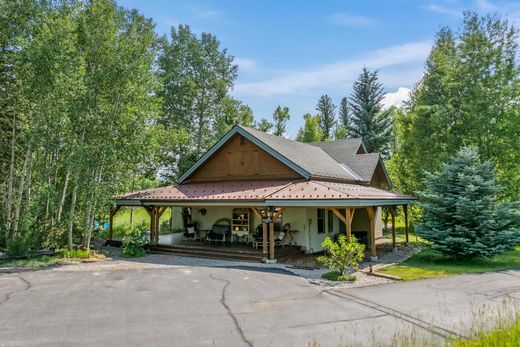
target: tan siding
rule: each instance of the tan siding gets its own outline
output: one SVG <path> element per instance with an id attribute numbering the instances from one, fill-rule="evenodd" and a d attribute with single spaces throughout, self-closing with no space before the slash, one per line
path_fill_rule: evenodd
<path id="1" fill-rule="evenodd" d="M 187 182 L 199 182 L 214 181 L 264 179 L 297 179 L 302 177 L 299 174 L 250 141 L 238 134 L 230 139 L 225 145 L 202 165 L 188 178 Z"/>

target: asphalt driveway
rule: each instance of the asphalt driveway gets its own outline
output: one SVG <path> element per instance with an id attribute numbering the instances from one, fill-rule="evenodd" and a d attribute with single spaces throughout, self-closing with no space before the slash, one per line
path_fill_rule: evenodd
<path id="1" fill-rule="evenodd" d="M 471 328 L 496 312 L 515 305 L 520 299 L 520 271 L 513 271 L 452 277 L 445 279 L 399 283 L 352 289 L 330 289 L 309 284 L 307 280 L 282 271 L 259 271 L 255 268 L 165 267 L 164 268 L 69 271 L 62 269 L 0 275 L 0 346 L 66 346 L 70 345 L 107 346 L 340 346 L 388 344 L 394 341 L 403 342 L 410 338 L 441 342 L 448 336 L 468 334 Z"/>

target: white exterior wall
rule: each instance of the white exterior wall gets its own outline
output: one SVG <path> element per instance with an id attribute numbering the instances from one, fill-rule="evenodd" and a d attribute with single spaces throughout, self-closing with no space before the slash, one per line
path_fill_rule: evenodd
<path id="1" fill-rule="evenodd" d="M 331 237 L 340 232 L 340 221 L 335 214 L 332 215 L 333 221 L 333 229 L 328 231 L 328 221 L 329 215 L 328 210 L 325 210 L 325 232 L 320 234 L 317 231 L 317 208 L 293 207 L 295 208 L 287 207 L 282 216 L 282 224 L 291 223 L 291 230 L 297 230 L 293 235 L 295 241 L 304 250 L 312 253 L 322 251 L 321 244 L 326 237 Z M 233 207 L 210 207 L 206 208 L 206 215 L 202 216 L 199 211 L 203 207 L 192 207 L 192 221 L 197 222 L 200 230 L 209 230 L 217 220 L 224 218 L 231 219 Z M 352 223 L 352 231 L 365 231 L 369 233 L 370 229 L 370 224 L 366 210 L 363 208 L 357 208 Z M 376 237 L 382 236 L 382 210 L 380 206 L 376 210 Z M 251 232 L 253 232 L 257 225 L 261 224 L 261 220 L 251 210 L 250 217 L 252 221 L 251 226 Z M 182 221 L 179 208 L 179 220 Z M 288 236 L 285 242 L 289 242 Z"/>

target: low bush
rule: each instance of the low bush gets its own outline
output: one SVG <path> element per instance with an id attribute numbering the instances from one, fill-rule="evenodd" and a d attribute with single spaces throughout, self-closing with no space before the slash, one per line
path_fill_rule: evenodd
<path id="1" fill-rule="evenodd" d="M 342 275 L 347 275 L 347 271 L 350 269 L 357 270 L 364 256 L 365 245 L 358 243 L 355 237 L 351 236 L 349 241 L 345 235 L 340 235 L 336 243 L 329 237 L 326 238 L 321 245 L 324 250 L 325 255 L 317 258 L 318 262 L 330 268 L 333 272 L 337 272 Z"/>
<path id="2" fill-rule="evenodd" d="M 128 257 L 143 257 L 146 253 L 144 248 L 149 242 L 146 236 L 146 225 L 142 224 L 138 226 L 130 228 L 127 230 L 123 239 L 123 256 Z"/>
<path id="3" fill-rule="evenodd" d="M 92 254 L 90 250 L 86 249 L 64 249 L 66 250 L 61 250 L 59 253 L 61 257 L 66 258 L 86 259 L 89 258 Z"/>
<path id="4" fill-rule="evenodd" d="M 341 272 L 334 271 L 330 271 L 332 272 L 323 273 L 322 278 L 332 281 L 345 281 L 352 282 L 356 280 L 356 276 L 352 275 L 344 274 L 339 273 Z"/>
<path id="5" fill-rule="evenodd" d="M 20 256 L 24 256 L 28 255 L 34 246 L 34 239 L 32 234 L 28 232 L 21 232 L 8 239 L 6 243 L 7 249 L 7 254 L 11 255 Z"/>

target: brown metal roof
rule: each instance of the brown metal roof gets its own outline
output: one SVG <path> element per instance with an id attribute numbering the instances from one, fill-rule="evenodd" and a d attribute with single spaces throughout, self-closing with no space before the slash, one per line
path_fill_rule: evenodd
<path id="1" fill-rule="evenodd" d="M 294 181 L 238 181 L 220 182 L 192 183 L 162 187 L 124 194 L 117 197 L 115 199 L 134 200 L 145 200 L 186 201 L 202 201 L 214 200 L 221 201 L 231 201 L 235 200 L 242 201 L 262 201 L 268 196 L 283 188 Z"/>
<path id="2" fill-rule="evenodd" d="M 270 200 L 289 200 L 293 201 L 310 200 L 413 200 L 411 197 L 367 186 L 353 184 L 314 180 L 300 180 L 298 181 L 240 181 L 222 182 L 190 183 L 145 190 L 121 195 L 115 198 L 119 200 L 158 201 L 181 201 L 185 202 L 194 201 L 245 201 L 256 202 Z"/>

